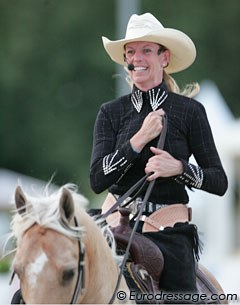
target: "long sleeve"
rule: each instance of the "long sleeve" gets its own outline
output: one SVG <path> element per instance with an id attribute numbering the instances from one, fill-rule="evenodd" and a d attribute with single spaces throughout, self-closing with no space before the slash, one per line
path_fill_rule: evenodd
<path id="1" fill-rule="evenodd" d="M 103 105 L 100 110 L 97 117 L 94 128 L 94 139 L 90 170 L 90 184 L 93 190 L 97 193 L 99 193 L 105 190 L 122 177 L 132 165 L 134 161 L 139 155 L 135 152 L 134 152 L 130 144 L 130 141 L 128 140 L 124 143 L 120 145 L 116 148 L 119 124 L 117 116 L 110 118 L 108 113 L 105 110 Z"/>
<path id="2" fill-rule="evenodd" d="M 228 186 L 228 182 L 215 145 L 213 137 L 204 106 L 195 100 L 173 93 L 168 93 L 168 96 L 160 107 L 163 109 L 168 117 L 168 127 L 164 149 L 176 159 L 181 160 L 183 165 L 183 171 L 182 175 L 166 178 L 161 178 L 157 179 L 149 200 L 157 203 L 170 204 L 178 202 L 187 203 L 189 200 L 186 187 L 200 189 L 213 194 L 222 195 L 226 192 Z M 130 144 L 131 137 L 138 131 L 147 115 L 152 111 L 151 100 L 148 93 L 144 93 L 142 107 L 140 113 L 131 100 L 131 94 L 124 96 L 103 104 L 97 116 L 94 128 L 94 137 L 90 171 L 90 184 L 93 191 L 97 193 L 101 193 L 107 189 L 114 194 L 123 194 L 140 179 L 145 175 L 145 167 L 148 160 L 152 155 L 150 147 L 157 145 L 158 137 L 147 144 L 139 154 L 134 152 Z M 195 158 L 197 165 L 191 164 L 190 159 L 191 155 Z"/>
<path id="3" fill-rule="evenodd" d="M 211 129 L 207 117 L 205 109 L 200 103 L 196 103 L 195 111 L 192 114 L 190 122 L 188 139 L 190 148 L 195 158 L 198 165 L 192 164 L 185 160 L 182 160 L 184 170 L 183 174 L 175 178 L 176 181 L 184 184 L 191 188 L 201 189 L 214 194 L 222 195 L 226 192 L 228 185 L 228 181 L 220 160 L 214 141 Z"/>

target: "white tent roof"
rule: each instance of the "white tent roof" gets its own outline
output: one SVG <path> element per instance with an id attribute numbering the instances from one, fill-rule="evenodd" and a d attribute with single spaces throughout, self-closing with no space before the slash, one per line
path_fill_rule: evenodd
<path id="1" fill-rule="evenodd" d="M 207 80 L 201 83 L 201 90 L 196 99 L 203 104 L 207 112 L 208 117 L 213 133 L 216 143 L 218 147 L 219 151 L 233 155 L 240 155 L 240 119 L 235 119 L 231 111 L 216 85 L 211 81 Z"/>
<path id="2" fill-rule="evenodd" d="M 1 169 L 0 167 L 0 209 L 9 209 L 10 207 L 10 203 L 12 199 L 17 185 L 20 185 L 23 189 L 25 191 L 29 194 L 33 195 L 42 191 L 46 186 L 46 182 L 40 180 L 35 178 L 29 177 L 25 175 L 12 171 L 5 169 Z M 53 188 L 52 184 L 50 188 Z"/>

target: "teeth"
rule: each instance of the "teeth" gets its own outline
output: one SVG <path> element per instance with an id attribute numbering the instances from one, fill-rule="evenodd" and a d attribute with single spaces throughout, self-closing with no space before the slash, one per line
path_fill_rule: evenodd
<path id="1" fill-rule="evenodd" d="M 137 71 L 143 71 L 147 69 L 146 67 L 136 67 L 135 65 L 134 70 Z"/>

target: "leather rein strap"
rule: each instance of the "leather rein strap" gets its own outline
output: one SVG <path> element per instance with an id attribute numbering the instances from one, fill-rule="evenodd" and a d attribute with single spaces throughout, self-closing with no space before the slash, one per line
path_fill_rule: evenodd
<path id="1" fill-rule="evenodd" d="M 149 183 L 149 184 L 139 212 L 134 226 L 130 236 L 127 248 L 124 256 L 115 290 L 109 303 L 112 304 L 115 298 L 117 291 L 118 290 L 123 273 L 129 253 L 130 247 L 133 239 L 133 235 L 135 234 L 139 221 L 147 201 L 151 193 L 153 187 L 155 183 L 155 179 Z M 78 264 L 78 272 L 77 279 L 72 299 L 70 304 L 77 304 L 79 293 L 83 294 L 85 287 L 85 247 L 83 242 L 78 238 L 79 259 Z M 129 204 L 135 198 L 146 183 L 149 175 L 145 175 L 122 196 L 118 198 L 116 202 L 106 213 L 102 214 L 99 218 L 106 219 L 106 217 L 119 207 L 122 202 L 131 195 L 136 189 L 140 188 L 130 201 L 123 205 Z M 161 133 L 159 139 L 157 147 L 163 149 L 166 136 L 167 128 L 167 117 L 163 115 L 163 128 Z M 12 273 L 11 279 L 9 284 L 11 285 L 15 274 L 15 272 Z M 78 227 L 78 223 L 76 217 L 74 217 L 74 222 L 76 227 Z"/>
<path id="2" fill-rule="evenodd" d="M 79 237 L 78 242 L 79 255 L 78 268 L 78 272 L 77 279 L 74 291 L 70 305 L 71 304 L 77 304 L 77 301 L 79 293 L 83 294 L 85 287 L 85 247 L 83 243 Z M 78 223 L 76 217 L 74 217 L 74 222 L 76 227 L 78 227 Z"/>
<path id="3" fill-rule="evenodd" d="M 120 197 L 116 200 L 115 204 L 108 210 L 105 213 L 98 216 L 97 219 L 105 219 L 111 214 L 116 211 L 119 206 L 129 197 L 133 194 L 134 191 L 138 190 L 127 203 L 123 205 L 126 206 L 135 199 L 147 182 L 148 175 L 149 177 L 151 173 L 147 174 L 136 182 L 131 188 Z M 163 149 L 165 141 L 167 130 L 167 117 L 165 114 L 163 117 L 162 115 L 163 121 L 163 125 L 162 132 L 161 132 L 157 146 L 157 148 L 162 149 Z M 151 182 L 149 185 L 150 186 Z"/>
<path id="4" fill-rule="evenodd" d="M 125 254 L 124 255 L 117 283 L 113 294 L 109 302 L 109 304 L 113 304 L 117 292 L 119 288 L 122 277 L 124 270 L 128 257 L 134 234 L 135 234 L 141 217 L 147 202 L 150 196 L 155 183 L 155 180 L 152 181 L 150 181 L 143 200 L 136 218 L 134 226 L 132 230 L 126 250 Z M 143 183 L 145 184 L 149 175 L 146 175 L 142 178 L 122 196 L 119 198 L 112 208 L 109 209 L 106 213 L 102 215 L 102 217 L 106 217 L 110 214 L 128 197 L 134 192 L 137 187 Z M 163 127 L 158 141 L 157 148 L 162 149 L 164 148 L 165 138 L 166 140 L 167 126 L 167 117 L 165 114 L 162 118 L 163 122 Z M 132 201 L 134 200 L 132 198 L 126 205 Z"/>
<path id="5" fill-rule="evenodd" d="M 83 294 L 85 287 L 85 247 L 83 243 L 79 238 L 78 240 L 79 257 L 78 264 L 78 272 L 77 279 L 74 291 L 70 305 L 71 304 L 77 304 L 77 301 L 79 293 Z M 12 274 L 9 284 L 10 286 L 12 283 L 13 279 L 15 275 L 15 270 Z M 74 217 L 74 223 L 76 227 L 78 227 L 78 223 L 76 217 Z M 23 300 L 23 304 L 25 304 L 24 302 Z"/>

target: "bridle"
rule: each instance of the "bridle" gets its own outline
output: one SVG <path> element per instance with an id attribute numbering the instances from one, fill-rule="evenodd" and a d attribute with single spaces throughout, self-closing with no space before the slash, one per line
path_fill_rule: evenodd
<path id="1" fill-rule="evenodd" d="M 78 242 L 79 255 L 78 262 L 78 272 L 77 279 L 74 291 L 70 305 L 71 304 L 77 304 L 77 301 L 79 294 L 83 294 L 85 290 L 85 246 L 82 240 L 79 237 Z M 78 223 L 76 217 L 74 217 L 74 222 L 76 227 L 78 227 Z"/>
<path id="2" fill-rule="evenodd" d="M 141 217 L 149 197 L 150 196 L 155 183 L 155 179 L 149 183 L 146 192 L 139 210 L 137 214 L 135 219 L 135 223 L 132 230 L 125 253 L 124 255 L 115 289 L 111 298 L 108 304 L 113 304 L 115 298 L 120 285 L 121 279 L 123 275 L 125 267 L 128 257 L 130 250 L 131 245 Z M 142 178 L 126 192 L 123 196 L 119 197 L 115 204 L 104 214 L 101 216 L 106 219 L 106 217 L 119 207 L 124 200 L 131 195 L 137 189 L 139 189 L 129 201 L 121 206 L 126 206 L 135 199 L 144 186 L 147 181 L 147 177 L 151 174 L 146 175 Z M 157 148 L 163 149 L 166 137 L 167 129 L 167 117 L 165 114 L 162 118 L 163 122 L 163 128 L 159 137 L 158 143 L 157 144 Z"/>
<path id="3" fill-rule="evenodd" d="M 85 290 L 85 246 L 83 242 L 79 237 L 78 239 L 78 248 L 79 252 L 78 263 L 78 270 L 77 279 L 74 291 L 70 304 L 77 304 L 77 301 L 79 294 L 83 294 Z M 9 284 L 10 285 L 12 284 L 15 274 L 15 270 L 12 274 Z M 74 221 L 75 227 L 79 227 L 78 224 L 76 217 L 74 217 Z M 25 304 L 24 300 L 22 298 L 21 304 Z"/>
<path id="4" fill-rule="evenodd" d="M 132 230 L 123 260 L 115 289 L 113 294 L 108 304 L 112 304 L 116 296 L 124 270 L 125 265 L 128 258 L 130 247 L 139 222 L 141 216 L 155 183 L 155 179 L 149 183 L 143 200 L 138 214 L 136 218 L 135 224 Z M 85 290 L 85 246 L 82 240 L 78 237 L 78 248 L 79 252 L 78 265 L 78 272 L 77 279 L 73 295 L 70 304 L 77 304 L 77 300 L 79 296 L 79 294 L 83 294 Z M 146 184 L 148 175 L 146 175 L 142 178 L 126 192 L 123 196 L 119 197 L 115 204 L 105 213 L 99 216 L 100 219 L 106 219 L 108 215 L 109 215 L 118 208 L 125 199 L 132 195 L 137 188 L 138 190 L 135 194 L 124 206 L 132 202 Z M 163 128 L 158 141 L 157 148 L 163 149 L 165 141 L 167 129 L 167 119 L 166 114 L 163 118 Z M 75 227 L 79 227 L 76 217 L 74 217 L 74 221 Z M 15 272 L 12 275 L 10 283 L 12 282 Z"/>

